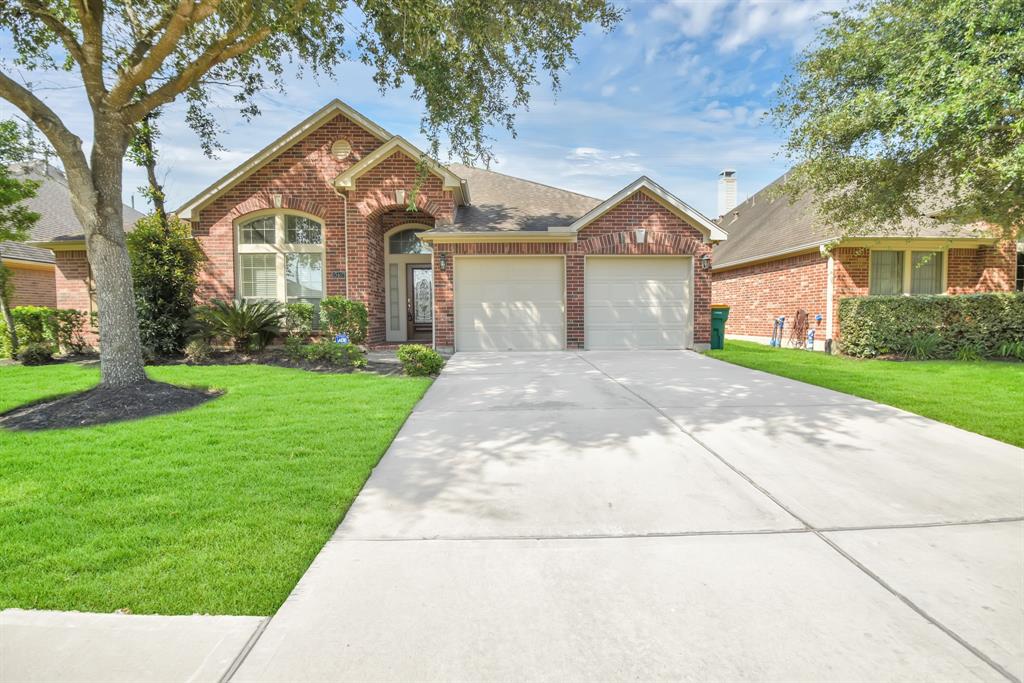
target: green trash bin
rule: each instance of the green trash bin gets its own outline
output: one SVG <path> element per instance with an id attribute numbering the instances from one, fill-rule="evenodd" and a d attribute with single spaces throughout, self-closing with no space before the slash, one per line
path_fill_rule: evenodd
<path id="1" fill-rule="evenodd" d="M 723 305 L 711 305 L 711 349 L 716 350 L 724 349 L 725 335 L 725 327 L 729 314 L 729 306 Z"/>

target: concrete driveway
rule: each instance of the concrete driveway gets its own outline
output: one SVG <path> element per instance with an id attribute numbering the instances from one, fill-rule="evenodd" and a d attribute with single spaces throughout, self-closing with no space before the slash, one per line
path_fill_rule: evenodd
<path id="1" fill-rule="evenodd" d="M 730 365 L 687 352 L 536 354 L 457 354 L 413 413 L 336 533 L 241 664 L 234 681 L 585 680 L 1019 680 L 1024 674 L 1024 450 L 874 403 Z"/>

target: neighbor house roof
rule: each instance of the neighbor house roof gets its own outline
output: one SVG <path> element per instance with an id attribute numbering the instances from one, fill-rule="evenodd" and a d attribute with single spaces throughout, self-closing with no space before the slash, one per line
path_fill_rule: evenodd
<path id="1" fill-rule="evenodd" d="M 772 259 L 817 248 L 836 241 L 842 236 L 838 229 L 819 224 L 812 196 L 808 192 L 793 202 L 777 191 L 787 177 L 783 175 L 718 219 L 717 223 L 729 232 L 729 240 L 716 245 L 713 252 L 715 269 Z M 968 227 L 945 223 L 907 221 L 896 234 L 905 233 L 908 237 L 963 239 L 990 238 L 980 226 Z M 890 237 L 895 235 L 872 235 L 868 233 L 863 238 Z"/>
<path id="2" fill-rule="evenodd" d="M 73 211 L 70 192 L 64 172 L 42 161 L 10 166 L 13 177 L 40 182 L 36 196 L 23 202 L 30 209 L 40 214 L 40 218 L 34 226 L 26 243 L 6 242 L 0 245 L 3 258 L 46 263 L 54 263 L 54 256 L 50 249 L 34 245 L 67 242 L 84 241 L 84 231 Z M 130 229 L 143 214 L 125 205 L 124 210 L 125 229 Z"/>
<path id="3" fill-rule="evenodd" d="M 568 225 L 601 203 L 600 199 L 492 171 L 459 164 L 452 164 L 447 167 L 456 175 L 466 180 L 471 192 L 472 204 L 458 207 L 454 224 L 436 227 L 434 232 L 478 232 L 545 231 L 552 227 Z"/>

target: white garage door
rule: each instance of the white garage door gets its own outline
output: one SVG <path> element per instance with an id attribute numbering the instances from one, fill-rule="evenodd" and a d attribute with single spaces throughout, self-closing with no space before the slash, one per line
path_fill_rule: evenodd
<path id="1" fill-rule="evenodd" d="M 455 305 L 456 351 L 501 351 L 558 350 L 564 347 L 565 331 L 564 294 L 564 262 L 562 257 L 461 257 L 455 259 Z"/>
<path id="2" fill-rule="evenodd" d="M 692 259 L 688 257 L 587 257 L 585 269 L 585 344 L 588 349 L 678 349 L 692 346 Z"/>

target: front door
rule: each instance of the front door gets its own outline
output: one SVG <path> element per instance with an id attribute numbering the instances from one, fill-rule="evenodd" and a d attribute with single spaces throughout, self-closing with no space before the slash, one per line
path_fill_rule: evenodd
<path id="1" fill-rule="evenodd" d="M 409 341 L 430 341 L 432 337 L 433 310 L 433 290 L 432 265 L 428 264 L 408 264 L 406 273 L 407 293 L 406 299 L 407 307 L 407 336 Z"/>

